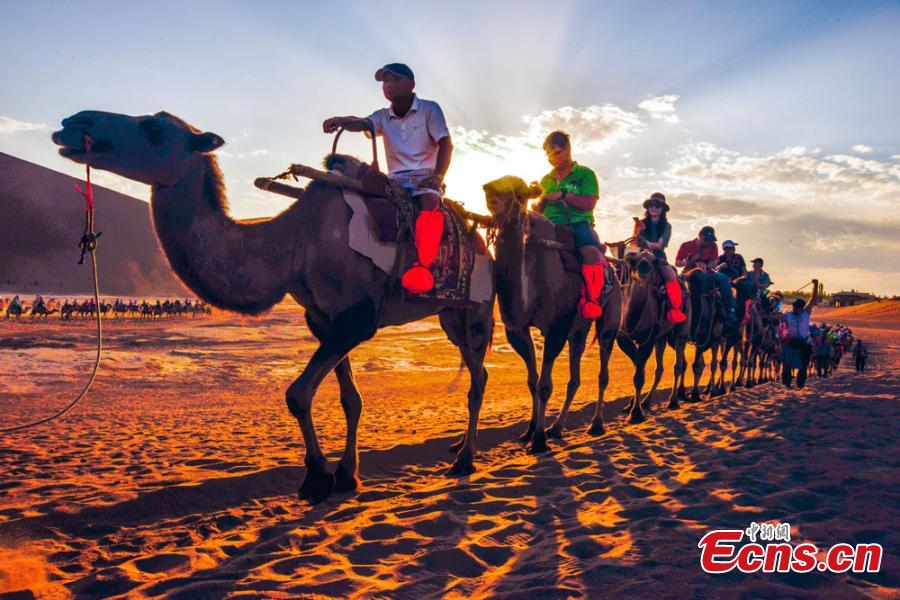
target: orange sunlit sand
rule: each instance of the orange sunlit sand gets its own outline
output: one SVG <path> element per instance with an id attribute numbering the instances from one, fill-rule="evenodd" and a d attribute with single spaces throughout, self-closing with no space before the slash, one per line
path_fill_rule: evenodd
<path id="1" fill-rule="evenodd" d="M 208 318 L 152 322 L 107 320 L 104 357 L 96 387 L 72 415 L 43 428 L 0 438 L 0 518 L 0 592 L 27 589 L 44 596 L 181 593 L 181 597 L 215 597 L 244 591 L 270 597 L 315 593 L 338 597 L 394 594 L 414 597 L 508 595 L 561 596 L 603 592 L 630 595 L 689 597 L 696 591 L 763 596 L 889 596 L 898 572 L 897 556 L 887 551 L 881 574 L 710 576 L 697 569 L 697 539 L 708 529 L 746 526 L 752 520 L 788 521 L 796 537 L 822 544 L 865 541 L 896 548 L 896 494 L 899 344 L 896 305 L 871 304 L 853 311 L 855 332 L 872 347 L 871 371 L 855 377 L 848 360 L 834 379 L 813 379 L 803 392 L 770 384 L 665 412 L 654 406 L 645 424 L 628 427 L 620 414 L 632 387 L 630 362 L 616 349 L 606 409 L 607 434 L 596 439 L 585 433 L 597 391 L 597 348 L 588 351 L 567 437 L 546 455 L 528 455 L 517 441 L 531 411 L 522 364 L 497 331 L 488 364 L 490 374 L 479 434 L 478 472 L 466 479 L 443 475 L 453 455 L 446 450 L 466 426 L 465 385 L 455 385 L 457 359 L 435 319 L 380 331 L 374 340 L 353 352 L 356 377 L 365 402 L 360 432 L 361 490 L 312 507 L 297 500 L 303 443 L 284 404 L 284 392 L 315 347 L 298 308 L 285 302 L 259 318 L 243 318 L 220 313 Z M 7 425 L 42 416 L 66 403 L 90 372 L 91 322 L 0 323 L 0 409 Z M 326 452 L 334 459 L 341 452 L 345 427 L 336 383 L 329 377 L 316 398 L 313 413 Z M 568 374 L 564 355 L 557 367 L 550 415 L 558 410 Z"/>

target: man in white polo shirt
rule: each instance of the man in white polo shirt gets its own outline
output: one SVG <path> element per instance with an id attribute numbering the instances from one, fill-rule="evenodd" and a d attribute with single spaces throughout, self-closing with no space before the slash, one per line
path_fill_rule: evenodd
<path id="1" fill-rule="evenodd" d="M 375 80 L 382 82 L 384 95 L 391 103 L 390 107 L 377 110 L 364 119 L 357 117 L 334 117 L 324 121 L 323 128 L 326 133 L 331 133 L 342 127 L 351 131 L 368 131 L 374 127 L 375 134 L 383 137 L 390 177 L 404 185 L 419 203 L 421 208 L 414 230 L 418 260 L 402 277 L 403 286 L 411 293 L 423 293 L 433 289 L 434 279 L 429 267 L 436 257 L 443 231 L 443 215 L 439 209 L 443 193 L 443 179 L 449 166 L 453 148 L 448 128 L 440 106 L 435 102 L 419 98 L 414 92 L 415 82 L 413 71 L 405 64 L 391 63 L 376 71 Z"/>

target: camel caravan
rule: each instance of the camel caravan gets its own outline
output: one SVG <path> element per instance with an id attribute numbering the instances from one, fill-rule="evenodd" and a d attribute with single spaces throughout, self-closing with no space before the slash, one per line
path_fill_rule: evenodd
<path id="1" fill-rule="evenodd" d="M 139 303 L 135 300 L 126 301 L 118 298 L 112 303 L 101 300 L 99 307 L 94 299 L 90 298 L 82 301 L 65 299 L 61 305 L 55 298 L 45 299 L 39 293 L 30 306 L 23 303 L 17 294 L 12 299 L 0 297 L 0 315 L 5 316 L 7 320 L 14 319 L 19 320 L 24 317 L 46 321 L 49 316 L 59 313 L 59 319 L 63 321 L 72 321 L 78 319 L 94 319 L 98 312 L 103 318 L 110 317 L 117 319 L 162 319 L 167 318 L 209 316 L 213 313 L 211 307 L 201 301 L 187 300 L 156 300 L 155 303 L 144 300 Z"/>
<path id="2" fill-rule="evenodd" d="M 780 297 L 767 291 L 772 283 L 759 258 L 749 270 L 729 239 L 720 256 L 713 227 L 703 227 L 695 238 L 681 245 L 673 267 L 665 254 L 672 235 L 667 198 L 661 192 L 649 195 L 629 239 L 602 244 L 594 228 L 594 210 L 600 193 L 594 171 L 576 162 L 568 134 L 549 131 L 543 147 L 552 170 L 533 185 L 513 175 L 483 185 L 489 215 L 474 214 L 443 194 L 454 145 L 439 104 L 417 97 L 411 68 L 395 62 L 376 71 L 389 105 L 364 117 L 335 117 L 324 120 L 323 131 L 337 134 L 323 170 L 297 163 L 277 177 L 257 179 L 256 186 L 297 200 L 273 219 L 234 220 L 229 215 L 223 179 L 213 152 L 225 143 L 219 135 L 199 130 L 166 111 L 141 117 L 86 110 L 65 119 L 53 138 L 62 156 L 151 186 L 151 215 L 157 238 L 174 271 L 199 298 L 218 308 L 252 315 L 268 310 L 288 294 L 305 309 L 305 320 L 320 345 L 286 393 L 286 405 L 299 424 L 305 445 L 306 473 L 298 494 L 312 503 L 358 488 L 357 431 L 363 403 L 353 375 L 350 352 L 381 329 L 435 316 L 469 372 L 468 423 L 448 474 L 462 476 L 473 473 L 479 415 L 488 379 L 484 360 L 492 342 L 496 298 L 508 342 L 526 365 L 532 415 L 522 439 L 532 453 L 548 450 L 548 439 L 564 436 L 567 414 L 581 382 L 581 359 L 593 341 L 600 348 L 599 393 L 589 432 L 597 436 L 605 432 L 602 412 L 614 342 L 634 362 L 634 393 L 627 409 L 631 423 L 640 423 L 662 376 L 664 351 L 674 350 L 674 384 L 667 406 L 773 380 L 781 368 L 785 384 L 795 371 L 802 387 L 812 353 L 808 343 L 810 309 L 817 303 L 818 283 L 808 304 L 801 301 L 783 318 Z M 318 385 L 333 371 L 338 381 L 348 430 L 343 454 L 333 471 L 317 438 L 311 410 Z M 561 409 L 549 425 L 546 413 L 553 392 L 552 371 L 557 357 L 569 346 L 569 379 Z M 342 131 L 362 132 L 372 139 L 372 164 L 336 152 Z M 690 394 L 686 393 L 686 345 L 695 345 Z M 653 383 L 645 394 L 645 365 L 651 355 L 657 357 Z M 376 138 L 383 138 L 388 172 L 379 169 Z M 532 330 L 543 336 L 539 369 Z M 304 189 L 286 182 L 301 176 L 313 179 Z M 711 374 L 705 386 L 700 383 L 708 352 Z"/>

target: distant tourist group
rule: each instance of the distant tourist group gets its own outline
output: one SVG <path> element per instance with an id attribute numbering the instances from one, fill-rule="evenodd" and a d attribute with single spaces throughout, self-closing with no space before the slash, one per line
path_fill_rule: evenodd
<path id="1" fill-rule="evenodd" d="M 117 299 L 112 303 L 101 300 L 99 311 L 102 316 L 117 319 L 133 318 L 144 319 L 157 319 L 187 316 L 193 317 L 210 315 L 212 311 L 209 305 L 198 300 L 168 300 L 142 301 Z M 53 297 L 46 299 L 39 293 L 30 305 L 23 303 L 18 294 L 10 298 L 0 297 L 0 313 L 7 319 L 15 318 L 46 319 L 50 316 L 58 313 L 61 320 L 68 321 L 79 318 L 94 318 L 99 310 L 93 297 L 80 301 L 76 299 L 67 299 L 61 304 Z"/>

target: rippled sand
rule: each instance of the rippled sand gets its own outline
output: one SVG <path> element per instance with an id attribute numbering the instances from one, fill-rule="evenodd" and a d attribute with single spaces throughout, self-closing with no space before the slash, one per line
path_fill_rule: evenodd
<path id="1" fill-rule="evenodd" d="M 449 445 L 465 427 L 465 378 L 454 384 L 459 360 L 434 319 L 385 331 L 351 355 L 365 405 L 360 433 L 362 490 L 310 507 L 295 498 L 302 475 L 302 439 L 282 396 L 315 347 L 298 308 L 283 304 L 263 317 L 246 319 L 230 315 L 162 322 L 106 322 L 104 361 L 94 389 L 73 414 L 51 426 L 0 438 L 0 591 L 28 590 L 47 597 L 129 595 L 292 597 L 296 595 L 438 597 L 501 595 L 547 597 L 611 594 L 652 597 L 734 596 L 889 597 L 897 588 L 900 509 L 898 478 L 898 331 L 856 329 L 871 344 L 870 373 L 856 377 L 846 360 L 840 374 L 796 392 L 770 384 L 673 411 L 653 410 L 644 425 L 626 426 L 620 414 L 631 385 L 631 366 L 619 352 L 614 353 L 605 436 L 595 439 L 585 433 L 597 391 L 597 349 L 588 352 L 568 436 L 544 456 L 528 456 L 516 440 L 531 410 L 522 365 L 498 332 L 488 365 L 491 376 L 482 413 L 477 474 L 465 479 L 445 478 Z M 0 412 L 6 425 L 38 417 L 66 404 L 86 380 L 92 360 L 90 323 L 0 323 Z M 881 575 L 706 575 L 699 569 L 697 541 L 710 528 L 742 528 L 761 520 L 790 521 L 796 539 L 829 545 L 840 542 L 880 542 L 887 550 Z M 345 427 L 335 381 L 329 377 L 316 399 L 314 416 L 325 450 L 336 457 L 342 448 Z M 550 415 L 558 411 L 568 373 L 566 355 L 558 360 Z"/>

